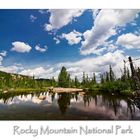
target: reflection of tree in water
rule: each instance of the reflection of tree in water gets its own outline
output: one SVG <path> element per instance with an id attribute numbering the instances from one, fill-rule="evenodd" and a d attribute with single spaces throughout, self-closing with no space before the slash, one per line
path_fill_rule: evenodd
<path id="1" fill-rule="evenodd" d="M 110 109 L 114 111 L 114 115 L 116 116 L 117 114 L 121 113 L 121 110 L 119 109 L 124 108 L 121 105 L 121 100 L 124 100 L 127 104 L 127 115 L 129 115 L 128 113 L 130 112 L 130 114 L 131 119 L 133 119 L 135 114 L 135 106 L 140 109 L 140 98 L 136 98 L 133 100 L 120 96 L 116 95 L 103 95 L 87 93 L 86 94 L 85 93 L 83 97 L 84 105 L 85 106 L 89 106 L 90 102 L 92 102 L 93 99 L 95 102 L 95 106 L 102 106 L 100 107 L 104 106 L 108 109 Z M 78 98 L 78 94 L 68 94 L 64 93 L 66 94 L 60 94 L 59 97 L 58 102 L 60 109 L 61 113 L 64 114 L 66 113 L 66 111 L 70 104 L 70 100 L 71 98 L 75 98 L 77 102 Z"/>
<path id="2" fill-rule="evenodd" d="M 73 94 L 73 98 L 75 98 L 77 102 L 78 98 L 78 93 L 74 93 L 76 94 Z"/>
<path id="3" fill-rule="evenodd" d="M 127 99 L 127 114 L 128 116 L 130 112 L 131 118 L 132 119 L 133 119 L 135 115 L 136 111 L 136 106 L 140 111 L 140 97 L 136 97 L 132 99 L 130 98 Z"/>
<path id="4" fill-rule="evenodd" d="M 2 100 L 4 104 L 7 104 L 10 100 L 12 102 L 14 98 L 18 96 L 22 98 L 25 97 L 26 99 L 29 94 L 27 93 L 23 93 L 25 92 L 20 93 L 12 92 L 13 93 L 1 94 L 0 97 L 1 101 Z M 33 95 L 34 96 L 32 93 L 31 95 L 31 99 Z"/>
<path id="5" fill-rule="evenodd" d="M 69 108 L 71 96 L 69 93 L 62 93 L 57 95 L 59 96 L 58 101 L 59 108 L 61 112 L 61 114 L 65 114 L 66 113 L 68 106 Z"/>
<path id="6" fill-rule="evenodd" d="M 140 97 L 136 97 L 135 99 L 134 97 L 134 103 L 139 110 L 140 110 Z"/>
<path id="7" fill-rule="evenodd" d="M 84 106 L 88 105 L 89 106 L 91 100 L 91 96 L 87 93 L 88 94 L 84 94 L 83 98 L 84 104 Z"/>
<path id="8" fill-rule="evenodd" d="M 51 95 L 51 99 L 53 103 L 55 97 L 55 93 L 54 93 Z"/>
<path id="9" fill-rule="evenodd" d="M 11 98 L 11 102 L 13 100 L 14 96 L 15 95 L 10 94 L 12 95 L 8 94 L 2 94 L 0 97 L 1 100 L 2 98 L 4 105 L 5 103 L 6 105 Z"/>
<path id="10" fill-rule="evenodd" d="M 116 116 L 118 112 L 120 107 L 121 107 L 120 104 L 120 99 L 113 95 L 114 96 L 111 95 L 109 96 L 102 96 L 102 101 L 105 106 L 110 109 L 113 109 L 115 116 Z"/>
<path id="11" fill-rule="evenodd" d="M 89 91 L 91 92 L 86 92 L 83 97 L 84 105 L 84 106 L 88 105 L 89 107 L 90 101 L 91 103 L 94 99 L 95 105 L 96 106 L 98 106 L 98 102 L 100 101 L 100 97 L 99 94 L 94 91 L 95 92 Z"/>
<path id="12" fill-rule="evenodd" d="M 95 106 L 102 106 L 100 107 L 104 106 L 109 109 L 111 109 L 115 112 L 114 113 L 116 117 L 118 111 L 120 107 L 120 99 L 115 96 L 108 95 L 110 96 L 105 95 L 101 95 L 93 93 L 86 93 L 83 98 L 84 104 L 85 106 L 88 105 L 88 107 L 92 99 L 95 101 Z"/>
<path id="13" fill-rule="evenodd" d="M 98 99 L 97 96 L 98 95 L 94 96 L 95 103 L 96 107 L 98 103 Z"/>
<path id="14" fill-rule="evenodd" d="M 134 117 L 135 111 L 135 105 L 133 101 L 133 100 L 128 98 L 126 102 L 127 102 L 127 115 L 128 115 L 130 111 L 131 119 L 135 118 Z"/>

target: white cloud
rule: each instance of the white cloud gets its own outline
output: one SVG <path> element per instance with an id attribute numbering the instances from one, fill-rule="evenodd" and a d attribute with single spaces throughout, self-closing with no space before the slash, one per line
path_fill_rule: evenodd
<path id="1" fill-rule="evenodd" d="M 74 76 L 76 76 L 80 79 L 81 79 L 83 72 L 84 72 L 90 76 L 88 77 L 91 77 L 94 71 L 99 78 L 99 74 L 105 72 L 109 70 L 109 65 L 111 65 L 113 69 L 113 70 L 117 75 L 115 76 L 119 77 L 121 74 L 120 68 L 121 69 L 123 69 L 123 62 L 124 58 L 126 61 L 127 57 L 127 56 L 124 55 L 123 51 L 117 50 L 114 52 L 109 52 L 101 56 L 96 57 L 92 57 L 86 58 L 76 61 L 67 62 L 63 62 L 56 64 L 52 66 L 47 66 L 47 68 L 43 67 L 38 67 L 26 69 L 21 66 L 23 65 L 16 65 L 4 67 L 5 66 L 0 66 L 0 70 L 7 71 L 5 72 L 18 73 L 24 75 L 33 76 L 33 75 L 37 78 L 50 78 L 55 77 L 57 80 L 58 76 L 58 75 L 63 65 L 64 66 L 66 67 L 68 72 L 70 73 L 72 78 L 74 78 Z"/>
<path id="2" fill-rule="evenodd" d="M 3 58 L 4 57 L 0 56 L 0 66 L 2 64 Z"/>
<path id="3" fill-rule="evenodd" d="M 94 20 L 94 26 L 90 29 L 92 30 L 88 30 L 83 34 L 84 38 L 84 41 L 82 41 L 81 54 L 85 55 L 89 54 L 94 53 L 94 51 L 98 49 L 99 46 L 104 45 L 104 44 L 109 37 L 116 34 L 116 29 L 114 29 L 121 26 L 125 26 L 127 22 L 128 23 L 134 20 L 136 16 L 139 11 L 140 10 L 128 10 L 124 9 L 126 10 L 100 10 L 100 11 Z"/>
<path id="4" fill-rule="evenodd" d="M 100 10 L 98 9 L 93 9 L 93 19 L 95 19 L 98 14 Z"/>
<path id="5" fill-rule="evenodd" d="M 118 50 L 118 46 L 112 44 L 108 44 L 107 51 L 110 52 L 114 52 L 117 48 Z"/>
<path id="6" fill-rule="evenodd" d="M 124 34 L 120 36 L 119 36 L 116 43 L 123 46 L 124 47 L 128 49 L 140 49 L 140 36 L 136 35 L 132 33 L 126 33 L 128 34 Z"/>
<path id="7" fill-rule="evenodd" d="M 30 46 L 26 43 L 18 41 L 14 41 L 16 42 L 12 42 L 12 44 L 13 48 L 10 50 L 22 53 L 29 52 L 31 51 L 32 47 Z"/>
<path id="8" fill-rule="evenodd" d="M 114 70 L 117 74 L 117 76 L 120 76 L 120 68 L 123 68 L 123 59 L 127 59 L 126 58 L 123 53 L 123 51 L 117 50 L 114 52 L 109 52 L 101 56 L 95 57 L 86 58 L 75 62 L 70 62 L 60 63 L 56 66 L 60 68 L 63 66 L 66 66 L 67 70 L 73 75 L 79 75 L 77 76 L 81 77 L 83 72 L 85 72 L 89 74 L 90 75 L 92 75 L 93 72 L 98 73 L 100 73 L 108 71 L 109 67 L 109 65 L 113 65 L 112 66 Z"/>
<path id="9" fill-rule="evenodd" d="M 44 26 L 44 30 L 47 31 L 51 31 L 53 28 L 51 24 L 45 24 Z"/>
<path id="10" fill-rule="evenodd" d="M 81 16 L 84 11 L 85 10 L 75 9 L 52 9 L 48 10 L 50 14 L 49 22 L 48 26 L 46 23 L 46 28 L 44 29 L 48 29 L 50 30 L 55 29 L 59 29 L 64 26 L 68 24 L 76 17 L 77 17 Z"/>
<path id="11" fill-rule="evenodd" d="M 33 22 L 38 18 L 33 15 L 30 15 L 30 21 Z"/>
<path id="12" fill-rule="evenodd" d="M 2 50 L 4 51 L 0 52 L 0 65 L 2 65 L 3 57 L 5 57 L 7 55 L 7 51 Z"/>
<path id="13" fill-rule="evenodd" d="M 24 70 L 20 72 L 20 74 L 25 75 L 31 76 L 35 76 L 36 78 L 40 77 L 38 78 L 51 78 L 55 75 L 50 74 L 53 73 L 53 69 L 51 66 L 51 68 L 37 67 L 36 68 L 30 69 L 24 69 Z"/>
<path id="14" fill-rule="evenodd" d="M 48 48 L 47 46 L 44 46 L 44 48 L 41 48 L 40 45 L 36 45 L 35 47 L 35 51 L 36 50 L 43 53 L 44 52 L 46 52 Z"/>
<path id="15" fill-rule="evenodd" d="M 65 38 L 68 42 L 69 45 L 79 44 L 78 43 L 83 39 L 81 38 L 82 34 L 81 33 L 76 31 L 76 30 L 73 31 L 67 34 L 63 33 L 62 36 L 62 38 Z"/>
<path id="16" fill-rule="evenodd" d="M 0 65 L 2 65 L 3 57 L 5 57 L 7 55 L 7 51 L 2 50 L 4 51 L 0 52 Z"/>
<path id="17" fill-rule="evenodd" d="M 4 57 L 7 55 L 7 51 L 2 50 L 4 51 L 0 52 L 0 54 L 3 58 Z"/>
<path id="18" fill-rule="evenodd" d="M 104 47 L 94 50 L 94 54 L 99 55 L 101 55 L 106 49 L 106 47 Z"/>
<path id="19" fill-rule="evenodd" d="M 80 80 L 84 71 L 85 72 L 89 75 L 90 78 L 92 76 L 93 72 L 96 73 L 97 76 L 101 73 L 105 72 L 109 70 L 109 65 L 112 65 L 112 67 L 114 71 L 117 75 L 115 76 L 119 77 L 121 74 L 120 68 L 121 69 L 123 69 L 123 60 L 126 59 L 122 51 L 118 50 L 114 51 L 116 52 L 108 52 L 107 54 L 100 56 L 93 58 L 95 57 L 86 58 L 78 61 L 70 62 L 64 62 L 56 64 L 52 66 L 48 66 L 48 68 L 41 67 L 37 67 L 32 69 L 25 69 L 20 72 L 20 74 L 31 76 L 33 76 L 33 75 L 38 78 L 38 77 L 43 78 L 52 78 L 53 76 L 57 79 L 59 73 L 63 65 L 64 66 L 66 67 L 68 72 L 70 73 L 72 78 L 74 78 L 74 76 L 77 76 Z"/>
<path id="20" fill-rule="evenodd" d="M 10 66 L 0 66 L 0 70 L 8 73 L 17 73 L 23 69 L 23 67 L 22 66 L 12 65 Z"/>
<path id="21" fill-rule="evenodd" d="M 21 71 L 20 74 L 31 76 L 35 76 L 39 77 L 47 72 L 46 71 L 43 67 L 39 67 L 34 69 L 29 69 Z"/>
<path id="22" fill-rule="evenodd" d="M 60 42 L 60 40 L 56 37 L 52 38 L 56 41 L 56 44 L 59 44 Z"/>
<path id="23" fill-rule="evenodd" d="M 38 13 L 44 14 L 48 13 L 48 10 L 44 9 L 41 9 L 37 11 L 40 12 Z"/>

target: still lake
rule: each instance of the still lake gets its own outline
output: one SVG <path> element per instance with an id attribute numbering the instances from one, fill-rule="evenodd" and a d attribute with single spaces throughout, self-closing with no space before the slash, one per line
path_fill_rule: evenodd
<path id="1" fill-rule="evenodd" d="M 136 98 L 132 99 L 128 97 L 124 97 L 119 95 L 113 95 L 115 94 L 109 95 L 106 93 L 102 94 L 96 93 L 90 93 L 90 92 L 85 94 L 81 93 L 59 93 L 52 94 L 47 92 L 43 92 L 41 93 L 33 93 L 24 95 L 24 94 L 16 96 L 9 96 L 1 97 L 0 100 L 0 120 L 140 120 L 140 98 Z"/>

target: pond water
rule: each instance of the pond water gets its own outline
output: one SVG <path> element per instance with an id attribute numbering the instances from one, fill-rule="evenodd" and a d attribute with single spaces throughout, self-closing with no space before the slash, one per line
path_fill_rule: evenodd
<path id="1" fill-rule="evenodd" d="M 16 96 L 9 96 L 1 97 L 0 100 L 0 120 L 140 120 L 140 98 L 130 99 L 132 98 L 115 95 L 109 95 L 106 93 L 102 94 L 96 93 L 90 93 L 90 92 L 85 94 L 81 93 L 57 93 L 53 94 L 46 92 L 48 93 L 36 93 L 28 94 L 24 95 L 24 94 Z"/>

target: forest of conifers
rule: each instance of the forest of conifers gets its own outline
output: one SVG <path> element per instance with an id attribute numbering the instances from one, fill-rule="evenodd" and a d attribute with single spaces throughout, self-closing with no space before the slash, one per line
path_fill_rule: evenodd
<path id="1" fill-rule="evenodd" d="M 89 78 L 87 74 L 84 71 L 80 81 L 75 75 L 75 78 L 73 80 L 70 75 L 67 71 L 67 69 L 63 66 L 58 76 L 58 80 L 55 80 L 53 76 L 52 79 L 36 79 L 33 77 L 25 76 L 17 74 L 12 74 L 0 71 L 0 90 L 2 91 L 6 90 L 23 89 L 46 89 L 51 86 L 54 87 L 65 87 L 65 88 L 69 87 L 86 89 L 95 90 L 100 90 L 110 92 L 120 92 L 131 93 L 139 87 L 140 87 L 139 83 L 140 79 L 140 68 L 134 69 L 135 68 L 129 70 L 124 64 L 124 68 L 122 74 L 120 78 L 116 78 L 116 76 L 110 64 L 108 71 L 104 73 L 100 74 L 100 79 L 98 82 L 95 74 L 94 72 L 92 78 Z M 133 74 L 134 72 L 134 76 Z"/>

